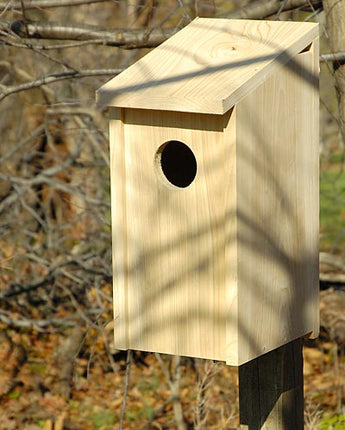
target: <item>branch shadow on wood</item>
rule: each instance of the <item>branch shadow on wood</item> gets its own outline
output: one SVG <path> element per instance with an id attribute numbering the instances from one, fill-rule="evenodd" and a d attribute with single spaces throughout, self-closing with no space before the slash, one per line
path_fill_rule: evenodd
<path id="1" fill-rule="evenodd" d="M 182 356 L 193 343 L 206 346 L 201 356 L 225 361 L 233 339 L 228 337 L 228 328 L 235 325 L 240 340 L 234 339 L 234 349 L 239 342 L 244 348 L 238 359 L 239 363 L 251 362 L 240 367 L 240 378 L 250 385 L 249 391 L 253 394 L 260 388 L 265 398 L 263 407 L 254 403 L 241 406 L 243 423 L 251 430 L 257 430 L 266 422 L 272 410 L 281 400 L 281 396 L 293 399 L 284 403 L 283 418 L 285 428 L 300 428 L 295 424 L 291 424 L 291 416 L 303 423 L 303 390 L 300 384 L 302 364 L 300 337 L 318 332 L 318 321 L 315 315 L 317 295 L 312 292 L 317 287 L 318 257 L 316 225 L 318 216 L 316 197 L 317 185 L 316 169 L 318 156 L 316 130 L 303 131 L 305 116 L 302 97 L 309 97 L 317 88 L 317 77 L 309 68 L 303 69 L 303 58 L 289 59 L 283 51 L 277 60 L 287 67 L 269 82 L 277 93 L 268 95 L 264 82 L 252 97 L 240 101 L 233 112 L 242 119 L 236 126 L 236 184 L 228 191 L 229 167 L 222 157 L 210 156 L 198 160 L 201 171 L 212 177 L 225 177 L 220 201 L 228 199 L 228 192 L 238 192 L 236 203 L 217 216 L 212 215 L 213 204 L 204 205 L 209 217 L 190 228 L 189 219 L 193 214 L 187 208 L 193 208 L 193 195 L 189 193 L 189 206 L 174 206 L 169 194 L 177 191 L 161 191 L 138 213 L 142 199 L 150 199 L 150 190 L 159 187 L 156 176 L 147 172 L 155 154 L 150 154 L 146 166 L 144 153 L 150 149 L 145 147 L 139 155 L 129 150 L 124 161 L 124 171 L 135 166 L 140 170 L 137 179 L 130 183 L 123 197 L 126 205 L 128 224 L 114 234 L 125 239 L 127 260 L 123 269 L 127 277 L 126 288 L 133 283 L 124 300 L 128 309 L 124 344 L 130 339 L 128 348 L 148 350 L 144 339 L 150 339 L 152 348 L 159 347 L 154 340 L 160 336 L 173 342 Z M 232 299 L 237 302 L 239 311 L 232 314 L 230 306 L 222 306 L 228 297 L 226 290 L 218 291 L 215 283 L 211 284 L 212 292 L 207 291 L 207 284 L 217 271 L 218 264 L 223 275 L 227 270 L 226 249 L 236 244 L 238 252 L 238 264 L 236 268 L 237 293 Z M 169 212 L 169 217 L 187 228 L 155 241 L 156 231 L 163 225 L 162 216 L 163 211 Z M 155 139 L 154 128 L 164 128 L 165 123 L 150 120 L 142 124 L 141 137 Z M 301 87 L 297 83 L 290 92 L 279 86 L 280 79 L 287 79 L 287 75 L 296 77 L 307 88 L 306 93 L 299 94 Z M 135 91 L 166 83 L 165 79 L 124 88 L 123 91 Z M 240 61 L 220 66 L 207 67 L 199 73 L 211 74 L 223 68 L 241 67 Z M 175 133 L 175 139 L 183 141 L 186 131 L 176 125 L 169 125 L 169 133 Z M 311 139 L 314 153 L 310 156 L 302 139 Z M 147 227 L 140 229 L 133 218 L 142 216 Z M 183 81 L 195 75 L 186 74 L 170 79 Z M 276 373 L 271 373 L 272 357 L 276 357 L 277 363 Z M 229 233 L 228 224 L 236 221 L 239 227 Z M 212 301 L 218 293 L 217 312 L 213 312 Z M 204 285 L 202 289 L 185 288 L 189 281 L 193 285 Z M 176 256 L 182 252 L 185 257 L 175 266 Z M 217 356 L 208 356 L 207 348 L 217 350 Z M 203 133 L 218 131 L 214 125 L 213 129 L 202 129 Z M 127 124 L 140 127 L 140 123 L 130 120 Z M 277 94 L 280 102 L 270 106 Z M 292 415 L 292 409 L 294 402 L 298 406 Z M 231 288 L 223 279 L 225 290 Z M 193 149 L 198 150 L 197 144 L 192 141 Z M 173 300 L 184 295 L 184 301 Z M 153 127 L 149 134 L 145 126 Z M 313 117 L 311 122 L 314 126 L 317 118 Z M 296 364 L 289 369 L 289 362 Z M 126 123 L 126 111 L 122 120 Z M 140 191 L 134 189 L 140 183 Z M 312 171 L 312 178 L 306 177 Z M 260 61 L 259 57 L 250 61 Z"/>

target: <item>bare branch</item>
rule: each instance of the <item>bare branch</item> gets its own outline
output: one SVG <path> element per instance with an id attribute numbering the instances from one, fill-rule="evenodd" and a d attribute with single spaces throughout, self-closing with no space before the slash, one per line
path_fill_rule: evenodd
<path id="1" fill-rule="evenodd" d="M 126 369 L 123 400 L 121 411 L 120 421 L 119 426 L 119 430 L 123 430 L 125 414 L 125 412 L 127 404 L 128 393 L 130 381 L 130 374 L 132 357 L 131 350 L 128 350 L 127 352 Z"/>
<path id="2" fill-rule="evenodd" d="M 322 62 L 326 62 L 330 61 L 335 62 L 339 61 L 340 62 L 345 61 L 345 52 L 338 52 L 334 53 L 322 54 L 320 56 L 320 61 Z"/>
<path id="3" fill-rule="evenodd" d="M 22 193 L 19 186 L 13 185 L 13 188 L 16 192 L 18 197 L 18 199 L 21 205 L 32 217 L 34 219 L 38 222 L 38 224 L 43 226 L 44 224 L 44 222 L 40 215 L 32 208 L 26 203 L 24 198 L 23 197 L 23 191 Z"/>
<path id="4" fill-rule="evenodd" d="M 36 88 L 49 84 L 68 79 L 82 78 L 94 76 L 111 76 L 119 74 L 123 69 L 87 69 L 80 71 L 73 71 L 75 70 L 50 75 L 21 84 L 17 86 L 7 86 L 9 87 L 2 86 L 2 89 L 0 93 L 0 101 L 12 94 L 31 89 Z"/>
<path id="5" fill-rule="evenodd" d="M 30 0 L 25 2 L 25 10 L 32 9 L 57 8 L 62 7 L 71 6 L 75 6 L 96 3 L 107 2 L 110 0 L 51 0 Z M 10 6 L 11 9 L 15 9 L 20 10 L 21 6 L 20 0 L 12 0 L 12 4 Z M 8 8 L 9 1 L 2 1 L 0 4 L 0 8 L 2 9 Z"/>
<path id="6" fill-rule="evenodd" d="M 180 400 L 180 394 L 181 368 L 181 356 L 173 356 L 172 360 L 174 365 L 174 371 L 170 372 L 159 353 L 155 353 L 156 358 L 160 365 L 168 384 L 171 391 L 171 396 L 173 404 L 174 415 L 177 427 L 178 430 L 186 430 L 186 425 L 184 420 L 182 406 Z"/>
<path id="7" fill-rule="evenodd" d="M 95 257 L 94 253 L 93 254 L 85 255 L 79 258 L 77 256 L 69 257 L 62 261 L 57 263 L 43 262 L 50 268 L 45 275 L 37 277 L 34 283 L 24 285 L 17 283 L 13 283 L 9 289 L 4 291 L 0 292 L 0 300 L 6 299 L 36 290 L 41 287 L 48 287 L 54 282 L 57 277 L 62 275 L 66 278 L 68 278 L 72 275 L 66 271 L 66 268 L 76 268 L 80 269 L 85 273 L 89 273 L 102 276 L 104 278 L 110 280 L 111 274 L 101 270 L 102 269 L 97 270 L 94 265 L 86 260 L 91 260 Z M 35 255 L 27 254 L 27 258 L 34 260 L 36 260 Z M 72 302 L 81 313 L 82 311 L 77 302 Z M 75 276 L 71 281 L 76 282 L 77 278 Z M 65 289 L 64 285 L 60 288 Z M 83 283 L 81 279 L 79 283 Z M 42 260 L 40 264 L 43 264 Z"/>
<path id="8" fill-rule="evenodd" d="M 37 289 L 41 287 L 47 287 L 53 282 L 55 278 L 60 272 L 64 267 L 77 265 L 78 264 L 77 260 L 68 260 L 67 260 L 57 264 L 51 266 L 49 271 L 43 276 L 37 278 L 36 282 L 29 284 L 25 285 L 17 284 L 12 284 L 9 290 L 6 290 L 0 293 L 0 300 L 16 296 L 21 294 L 30 292 Z"/>
<path id="9" fill-rule="evenodd" d="M 164 413 L 168 405 L 174 401 L 174 397 L 172 396 L 170 396 L 165 402 L 152 413 L 152 415 L 148 421 L 142 429 L 143 430 L 149 430 L 152 428 L 152 424 L 155 419 L 159 416 Z"/>
<path id="10" fill-rule="evenodd" d="M 85 194 L 84 194 L 74 187 L 66 183 L 50 177 L 47 175 L 54 175 L 63 169 L 64 163 L 46 169 L 46 170 L 32 178 L 24 178 L 12 176 L 7 176 L 0 173 L 0 179 L 10 183 L 13 185 L 18 185 L 23 187 L 20 189 L 16 188 L 17 193 L 11 192 L 0 202 L 0 213 L 4 211 L 8 207 L 18 200 L 17 192 L 20 195 L 26 192 L 28 188 L 44 184 L 52 187 L 56 189 L 81 198 L 87 203 L 101 207 L 110 207 L 110 203 L 108 201 L 92 198 Z"/>
<path id="11" fill-rule="evenodd" d="M 0 14 L 0 17 L 4 14 L 10 9 L 11 5 L 11 1 L 9 0 L 8 1 L 2 4 L 3 9 Z"/>
<path id="12" fill-rule="evenodd" d="M 3 67 L 7 69 L 8 73 L 16 77 L 15 78 L 20 81 L 18 82 L 23 82 L 27 81 L 29 82 L 33 80 L 33 76 L 26 71 L 16 65 L 14 67 L 14 65 L 7 61 L 0 61 L 0 67 Z M 54 92 L 50 89 L 42 86 L 41 90 L 47 102 L 54 99 Z M 7 87 L 1 84 L 0 89 L 1 87 L 3 91 L 7 91 L 6 90 L 11 87 Z M 1 102 L 2 93 L 0 90 L 0 100 Z"/>
<path id="13" fill-rule="evenodd" d="M 35 329 L 39 332 L 44 332 L 48 330 L 50 326 L 57 326 L 72 327 L 76 325 L 77 321 L 71 317 L 59 318 L 49 318 L 41 320 L 36 320 L 25 318 L 21 318 L 17 315 L 12 315 L 10 312 L 0 309 L 0 321 L 6 324 L 10 327 Z"/>
<path id="14" fill-rule="evenodd" d="M 51 50 L 62 49 L 75 48 L 79 48 L 83 46 L 90 45 L 99 45 L 112 46 L 105 43 L 104 39 L 91 39 L 93 40 L 88 40 L 77 42 L 79 41 L 67 43 L 47 44 L 43 45 L 35 42 L 31 42 L 30 47 L 35 49 L 37 51 L 42 50 L 46 51 Z M 7 40 L 0 40 L 0 43 L 9 46 L 20 48 L 28 49 L 29 47 L 27 43 L 20 43 L 14 42 Z"/>
<path id="15" fill-rule="evenodd" d="M 86 314 L 83 310 L 83 307 L 79 304 L 77 299 L 74 296 L 70 290 L 70 289 L 65 286 L 61 283 L 59 283 L 59 287 L 67 294 L 78 315 L 79 315 L 81 320 L 84 320 L 89 327 L 98 328 L 98 326 L 92 322 L 92 321 Z"/>
<path id="16" fill-rule="evenodd" d="M 124 29 L 108 30 L 93 26 L 63 25 L 51 22 L 47 23 L 15 21 L 10 24 L 10 30 L 19 36 L 25 38 L 33 38 L 63 40 L 76 40 L 80 41 L 97 39 L 102 40 L 104 45 L 116 46 L 128 49 L 141 48 L 148 48 L 157 46 L 179 30 L 176 28 L 164 29 L 156 28 L 149 31 L 140 29 Z M 4 30 L 4 25 L 2 22 L 2 27 Z"/>
<path id="17" fill-rule="evenodd" d="M 155 28 L 149 31 L 141 29 L 117 29 L 115 30 L 105 29 L 93 26 L 67 25 L 61 25 L 58 23 L 52 23 L 15 21 L 11 23 L 0 22 L 1 28 L 6 31 L 10 31 L 23 38 L 57 40 L 73 40 L 86 43 L 102 44 L 108 46 L 117 46 L 125 49 L 146 48 L 151 48 L 157 46 L 177 32 L 179 28 L 171 28 L 165 29 L 159 28 Z M 322 0 L 267 0 L 265 1 L 257 0 L 224 16 L 230 18 L 253 19 L 261 19 L 270 15 L 284 11 L 304 7 L 322 7 Z M 62 46 L 46 47 L 37 44 L 36 49 L 56 49 Z M 24 47 L 16 42 L 2 41 L 2 43 Z M 79 46 L 78 44 L 69 44 L 63 47 L 74 47 Z"/>
<path id="18" fill-rule="evenodd" d="M 89 132 L 86 137 L 87 137 L 92 146 L 101 156 L 107 166 L 110 167 L 110 162 L 108 154 L 104 151 L 102 149 L 98 143 L 97 139 L 95 139 L 93 135 Z M 76 124 L 81 128 L 86 127 L 86 125 L 83 119 L 76 115 L 75 120 Z"/>
<path id="19" fill-rule="evenodd" d="M 41 125 L 31 132 L 29 136 L 23 139 L 16 145 L 10 150 L 0 158 L 0 165 L 4 163 L 7 160 L 14 154 L 21 149 L 26 145 L 31 142 L 35 139 L 39 137 L 44 136 L 43 135 L 45 131 L 45 126 L 46 125 L 42 124 Z"/>
<path id="20" fill-rule="evenodd" d="M 22 15 L 23 16 L 25 20 L 27 20 L 26 11 L 26 9 L 25 9 L 23 0 L 20 0 L 20 8 Z"/>
<path id="21" fill-rule="evenodd" d="M 197 372 L 198 381 L 197 386 L 196 406 L 195 411 L 194 426 L 195 430 L 199 430 L 207 428 L 207 420 L 209 412 L 208 403 L 208 390 L 214 380 L 215 375 L 218 373 L 221 368 L 219 363 L 210 362 L 209 360 L 196 360 L 195 364 Z"/>
<path id="22" fill-rule="evenodd" d="M 54 277 L 53 274 L 54 270 L 51 270 L 46 276 L 40 277 L 39 276 L 39 280 L 34 283 L 23 286 L 18 284 L 14 284 L 12 285 L 10 290 L 3 291 L 0 295 L 0 299 L 10 298 L 11 297 L 30 292 L 39 288 L 39 287 L 46 286 L 48 287 L 52 281 Z"/>
<path id="23" fill-rule="evenodd" d="M 186 7 L 183 2 L 183 0 L 177 0 L 178 3 L 180 8 L 182 9 L 183 13 L 189 22 L 193 20 L 192 19 Z"/>
<path id="24" fill-rule="evenodd" d="M 225 15 L 226 17 L 235 19 L 261 19 L 279 12 L 290 10 L 307 6 L 319 7 L 322 6 L 322 2 L 319 0 L 288 0 L 284 1 L 280 0 L 256 0 L 241 8 L 239 8 Z"/>

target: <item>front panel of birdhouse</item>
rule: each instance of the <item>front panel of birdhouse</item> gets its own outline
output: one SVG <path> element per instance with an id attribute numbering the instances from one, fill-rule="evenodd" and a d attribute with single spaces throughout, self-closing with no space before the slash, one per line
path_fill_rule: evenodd
<path id="1" fill-rule="evenodd" d="M 113 111 L 114 118 L 111 122 L 112 156 L 112 178 L 115 305 L 115 347 L 127 348 L 215 359 L 226 360 L 226 326 L 229 313 L 227 298 L 235 286 L 231 280 L 236 272 L 235 267 L 236 260 L 229 255 L 235 243 L 234 231 L 235 177 L 235 122 L 231 112 L 223 116 L 124 109 Z"/>

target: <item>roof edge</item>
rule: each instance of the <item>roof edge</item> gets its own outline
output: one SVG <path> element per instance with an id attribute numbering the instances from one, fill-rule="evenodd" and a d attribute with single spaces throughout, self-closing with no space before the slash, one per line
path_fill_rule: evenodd
<path id="1" fill-rule="evenodd" d="M 102 107 L 106 106 L 110 107 L 142 109 L 149 110 L 161 110 L 222 115 L 229 111 L 232 107 L 250 92 L 254 90 L 271 74 L 290 61 L 301 52 L 319 36 L 319 23 L 299 23 L 308 29 L 289 46 L 278 51 L 268 59 L 262 68 L 255 69 L 255 72 L 247 79 L 242 82 L 240 86 L 229 92 L 229 96 L 222 99 L 209 96 L 206 107 L 195 102 L 194 98 L 183 97 L 183 105 L 179 104 L 178 97 L 169 97 L 169 104 L 164 103 L 158 98 L 154 99 L 149 97 L 150 93 L 150 89 L 155 87 L 152 83 L 146 87 L 142 84 L 136 85 L 135 81 L 130 87 L 121 87 L 117 89 L 112 82 L 125 73 L 129 74 L 138 61 L 114 78 L 110 80 L 96 91 L 96 100 L 97 106 Z M 201 18 L 197 18 L 177 33 L 173 37 L 183 33 L 192 24 L 197 24 L 214 20 L 223 21 L 218 19 Z M 140 90 L 144 87 L 146 98 L 144 96 L 138 104 L 138 98 L 134 97 L 120 97 L 130 92 L 135 95 L 136 87 Z M 158 47 L 151 51 L 140 60 L 145 58 L 149 60 L 151 54 L 161 47 L 168 43 L 171 39 L 170 37 Z M 250 21 L 262 24 L 272 22 L 262 20 Z M 249 20 L 226 20 L 229 21 L 248 21 Z"/>

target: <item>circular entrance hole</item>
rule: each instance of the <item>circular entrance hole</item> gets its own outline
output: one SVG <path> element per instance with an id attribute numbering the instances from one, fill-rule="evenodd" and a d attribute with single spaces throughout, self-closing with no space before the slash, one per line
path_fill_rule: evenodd
<path id="1" fill-rule="evenodd" d="M 186 188 L 192 183 L 195 178 L 197 171 L 197 163 L 193 152 L 187 145 L 182 142 L 176 140 L 172 140 L 163 144 L 158 150 L 156 154 L 156 165 L 161 171 L 168 182 L 173 185 L 180 188 Z"/>

